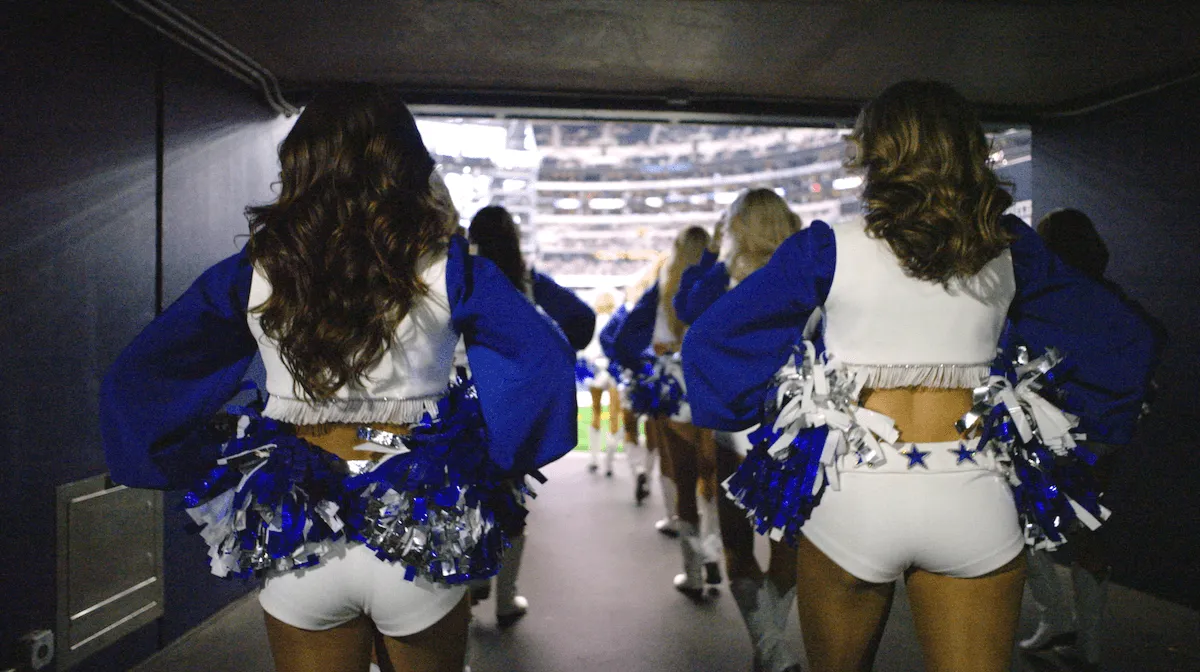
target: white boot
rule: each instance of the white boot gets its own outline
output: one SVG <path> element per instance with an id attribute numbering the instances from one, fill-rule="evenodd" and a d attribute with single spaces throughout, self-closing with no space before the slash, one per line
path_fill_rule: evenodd
<path id="1" fill-rule="evenodd" d="M 613 474 L 613 468 L 616 451 L 622 440 L 618 433 L 611 433 L 606 435 L 604 467 L 605 465 L 605 475 L 610 478 Z"/>
<path id="2" fill-rule="evenodd" d="M 588 472 L 597 472 L 599 465 L 599 457 L 604 446 L 604 434 L 601 429 L 593 427 L 589 427 L 588 434 L 588 447 L 590 460 L 588 467 Z"/>
<path id="3" fill-rule="evenodd" d="M 624 450 L 629 464 L 632 478 L 635 484 L 635 501 L 639 506 L 649 495 L 647 467 L 648 456 L 643 439 L 636 442 L 624 441 Z"/>
<path id="4" fill-rule="evenodd" d="M 1108 573 L 1099 578 L 1079 565 L 1073 565 L 1071 569 L 1078 634 L 1072 653 L 1086 665 L 1085 669 L 1099 669 L 1101 651 L 1100 632 L 1107 600 Z"/>
<path id="5" fill-rule="evenodd" d="M 1033 635 L 1017 644 L 1019 648 L 1026 651 L 1040 651 L 1057 646 L 1072 643 L 1075 638 L 1074 620 L 1060 580 L 1048 552 L 1043 550 L 1029 550 L 1027 554 L 1027 581 L 1038 617 L 1038 625 Z"/>
<path id="6" fill-rule="evenodd" d="M 674 577 L 674 585 L 676 589 L 695 599 L 701 597 L 704 586 L 703 577 L 703 554 L 699 537 L 695 525 L 681 520 L 676 524 L 681 546 L 684 572 Z"/>
<path id="7" fill-rule="evenodd" d="M 516 582 L 518 577 L 525 540 L 525 535 L 510 538 L 510 546 L 503 551 L 501 568 L 496 577 L 496 610 L 497 620 L 500 627 L 506 627 L 514 623 L 527 613 L 528 605 L 526 598 L 517 594 Z"/>
<path id="8" fill-rule="evenodd" d="M 715 499 L 705 499 L 697 492 L 697 502 L 700 519 L 699 532 L 705 563 L 705 569 L 706 583 L 714 585 L 722 582 L 720 567 L 723 557 L 723 548 L 717 512 L 717 503 Z"/>
<path id="9" fill-rule="evenodd" d="M 471 637 L 468 635 L 464 652 L 464 659 L 463 672 L 471 672 L 470 661 L 471 663 Z M 374 669 L 372 672 L 376 672 Z"/>
<path id="10" fill-rule="evenodd" d="M 680 521 L 677 515 L 678 499 L 677 489 L 674 480 L 664 475 L 660 475 L 660 485 L 666 511 L 666 517 L 654 523 L 656 530 L 671 537 L 678 536 Z"/>
<path id="11" fill-rule="evenodd" d="M 785 618 L 782 625 L 779 621 L 779 604 L 782 600 L 770 580 L 765 577 L 758 581 L 745 577 L 730 579 L 730 590 L 740 611 L 748 631 L 754 651 L 754 670 L 764 672 L 782 672 L 798 668 L 798 659 L 787 647 L 784 641 Z"/>

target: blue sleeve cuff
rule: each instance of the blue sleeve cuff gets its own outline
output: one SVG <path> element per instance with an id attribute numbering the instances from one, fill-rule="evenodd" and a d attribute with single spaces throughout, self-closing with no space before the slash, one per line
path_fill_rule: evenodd
<path id="1" fill-rule="evenodd" d="M 572 348 L 579 350 L 586 348 L 594 335 L 596 316 L 594 310 L 583 301 L 572 291 L 560 285 L 548 276 L 534 271 L 533 276 L 534 300 L 556 323 L 565 335 Z"/>
<path id="2" fill-rule="evenodd" d="M 202 452 L 212 448 L 193 439 L 236 393 L 248 368 L 257 353 L 257 344 L 248 326 L 246 314 L 252 270 L 244 250 L 209 268 L 185 293 L 150 324 L 122 351 L 103 379 L 100 394 L 100 427 L 112 480 L 133 487 L 168 489 L 184 487 L 209 467 L 214 456 Z"/>
<path id="3" fill-rule="evenodd" d="M 793 235 L 777 249 L 768 264 L 718 299 L 699 317 L 686 334 L 683 345 L 683 365 L 693 424 L 728 431 L 744 430 L 760 421 L 765 393 L 772 377 L 800 339 L 808 317 L 825 302 L 833 278 L 836 262 L 835 242 L 832 230 L 824 222 L 814 221 L 811 226 Z"/>
<path id="4" fill-rule="evenodd" d="M 659 285 L 655 284 L 651 289 L 644 293 L 620 325 L 613 341 L 613 352 L 618 363 L 625 368 L 635 368 L 640 357 L 651 345 L 657 314 L 659 295 Z"/>
<path id="5" fill-rule="evenodd" d="M 1017 236 L 1011 247 L 1017 291 L 1009 311 L 1010 327 L 1015 337 L 1037 354 L 1052 346 L 1064 356 L 1064 376 L 1060 378 L 1064 409 L 1080 417 L 1080 428 L 1091 440 L 1114 444 L 1129 443 L 1147 390 L 1155 359 L 1155 337 L 1150 325 L 1115 293 L 1069 266 L 1050 251 L 1036 233 L 1016 217 L 1007 216 L 1004 225 Z"/>
<path id="6" fill-rule="evenodd" d="M 465 240 L 455 236 L 448 251 L 447 282 L 453 326 L 464 336 L 468 359 L 489 434 L 489 458 L 501 471 L 515 474 L 528 473 L 572 450 L 577 442 L 574 352 L 553 324 L 536 309 L 488 259 L 469 255 Z"/>

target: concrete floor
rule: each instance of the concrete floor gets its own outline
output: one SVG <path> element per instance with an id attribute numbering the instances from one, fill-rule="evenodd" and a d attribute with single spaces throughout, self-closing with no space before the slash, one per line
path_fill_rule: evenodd
<path id="1" fill-rule="evenodd" d="M 531 604 L 530 613 L 513 628 L 498 630 L 491 600 L 477 605 L 471 631 L 471 667 L 474 672 L 741 672 L 750 669 L 751 647 L 733 601 L 724 585 L 705 603 L 696 605 L 672 589 L 670 581 L 681 565 L 678 543 L 654 532 L 652 523 L 663 514 L 657 488 L 644 507 L 634 507 L 630 474 L 620 458 L 613 478 L 586 472 L 586 455 L 576 451 L 544 470 L 549 479 L 534 502 L 520 588 Z M 1139 672 L 1200 672 L 1200 613 L 1120 586 L 1112 586 L 1105 626 L 1105 670 Z M 137 668 L 137 672 L 268 672 L 272 670 L 260 610 L 253 595 L 232 605 Z M 875 669 L 887 672 L 920 671 L 921 661 L 906 600 L 901 589 L 886 629 Z M 1013 670 L 1025 671 L 1063 670 L 1054 658 L 1034 659 L 1017 655 Z M 1027 636 L 1035 626 L 1032 608 L 1026 599 L 1019 635 Z M 794 615 L 788 636 L 795 651 L 802 656 L 799 628 Z"/>

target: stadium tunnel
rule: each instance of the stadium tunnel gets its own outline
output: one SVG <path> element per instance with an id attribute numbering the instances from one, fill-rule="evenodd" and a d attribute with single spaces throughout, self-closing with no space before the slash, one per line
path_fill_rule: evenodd
<path id="1" fill-rule="evenodd" d="M 30 632 L 57 639 L 56 669 L 123 670 L 187 633 L 251 588 L 194 571 L 199 546 L 183 532 L 184 517 L 163 498 L 122 492 L 107 482 L 96 413 L 100 378 L 120 349 L 207 266 L 234 251 L 246 204 L 268 200 L 277 172 L 275 149 L 311 91 L 331 82 L 370 81 L 396 86 L 420 117 L 436 122 L 475 119 L 503 129 L 518 121 L 550 146 L 579 129 L 586 150 L 588 128 L 751 128 L 803 143 L 789 128 L 836 141 L 864 101 L 901 78 L 949 81 L 979 106 L 990 129 L 1000 135 L 1016 128 L 1026 158 L 1007 169 L 1028 222 L 1059 206 L 1089 212 L 1111 249 L 1110 277 L 1165 323 L 1171 338 L 1159 378 L 1159 397 L 1135 444 L 1122 454 L 1112 522 L 1114 581 L 1194 610 L 1200 608 L 1198 456 L 1200 353 L 1200 160 L 1200 7 L 1193 3 L 928 1 L 836 2 L 609 0 L 375 2 L 354 6 L 310 0 L 66 0 L 54 3 L 0 2 L 0 35 L 6 99 L 0 107 L 0 374 L 3 416 L 0 480 L 0 594 L 0 671 L 28 664 Z M 537 204 L 577 195 L 532 193 L 528 213 L 542 212 Z M 138 568 L 129 568 L 122 547 L 148 549 Z M 679 211 L 710 225 L 713 204 Z M 563 162 L 557 182 L 589 179 Z M 830 155 L 825 187 L 839 177 L 839 157 Z M 567 211 L 557 220 L 560 230 L 574 226 Z M 158 516 L 147 526 L 141 508 Z"/>

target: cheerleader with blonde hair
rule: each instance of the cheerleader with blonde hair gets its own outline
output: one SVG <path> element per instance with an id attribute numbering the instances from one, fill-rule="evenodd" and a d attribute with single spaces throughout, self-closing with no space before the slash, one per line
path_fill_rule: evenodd
<path id="1" fill-rule="evenodd" d="M 781 541 L 772 541 L 768 568 L 765 574 L 754 557 L 753 530 L 744 513 L 727 497 L 719 497 L 716 505 L 730 589 L 750 635 L 754 653 L 754 671 L 781 672 L 799 669 L 797 659 L 784 642 L 784 631 L 793 602 L 795 589 L 795 551 Z M 699 262 L 685 272 L 674 301 L 680 319 L 690 324 L 698 318 L 708 306 L 765 264 L 781 243 L 801 228 L 801 220 L 773 190 L 758 188 L 741 193 L 718 224 L 711 242 Z M 746 432 L 715 432 L 717 480 L 723 481 L 734 473 L 750 448 Z"/>
<path id="2" fill-rule="evenodd" d="M 676 315 L 673 303 L 685 270 L 699 261 L 710 240 L 708 232 L 701 227 L 693 226 L 682 230 L 675 239 L 671 253 L 658 272 L 656 283 L 640 297 L 616 338 L 616 350 L 623 365 L 635 372 L 627 396 L 632 409 L 648 416 L 647 432 L 655 434 L 662 457 L 664 497 L 673 486 L 675 496 L 674 529 L 681 542 L 684 572 L 675 577 L 674 584 L 677 589 L 695 599 L 701 596 L 706 578 L 711 583 L 719 583 L 719 540 L 714 511 L 702 517 L 698 507 L 697 488 L 701 489 L 700 500 L 711 501 L 716 489 L 715 449 L 712 433 L 691 425 L 678 352 L 687 325 Z M 649 357 L 645 352 L 647 346 L 653 351 Z"/>

